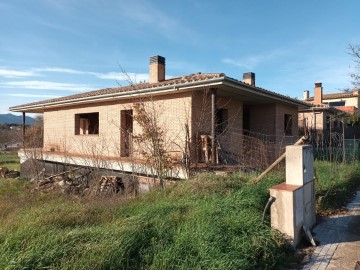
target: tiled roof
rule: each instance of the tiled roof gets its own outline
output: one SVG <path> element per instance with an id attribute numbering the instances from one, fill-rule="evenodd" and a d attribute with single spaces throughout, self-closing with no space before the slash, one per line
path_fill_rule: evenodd
<path id="1" fill-rule="evenodd" d="M 354 106 L 330 106 L 326 104 L 316 104 L 318 105 L 314 105 L 310 108 L 301 108 L 300 107 L 299 112 L 310 112 L 314 111 L 319 112 L 323 112 L 325 111 L 330 112 L 337 115 L 345 113 L 351 115 L 355 114 L 357 110 L 358 109 Z"/>
<path id="2" fill-rule="evenodd" d="M 97 97 L 101 98 L 103 96 L 125 92 L 140 90 L 148 90 L 156 92 L 162 87 L 166 87 L 174 85 L 179 85 L 189 83 L 197 82 L 201 83 L 205 83 L 213 79 L 220 79 L 222 78 L 234 83 L 244 85 L 266 93 L 273 96 L 276 96 L 289 101 L 296 104 L 307 107 L 312 104 L 299 100 L 291 98 L 287 96 L 270 91 L 256 86 L 252 86 L 239 80 L 228 77 L 223 73 L 197 73 L 184 76 L 168 79 L 164 81 L 156 83 L 149 83 L 149 82 L 117 87 L 113 88 L 109 88 L 87 92 L 82 93 L 58 98 L 45 100 L 16 106 L 10 108 L 10 110 L 22 109 L 25 107 L 47 105 L 55 103 L 70 101 L 74 101 L 85 98 Z"/>
<path id="3" fill-rule="evenodd" d="M 74 100 L 82 98 L 100 96 L 104 95 L 113 94 L 130 91 L 152 88 L 156 88 L 158 87 L 176 85 L 176 84 L 203 81 L 216 78 L 225 77 L 225 74 L 221 73 L 198 73 L 196 74 L 192 74 L 185 76 L 168 79 L 164 81 L 156 83 L 150 83 L 148 82 L 131 85 L 125 86 L 121 86 L 113 88 L 109 88 L 81 93 L 62 97 L 54 99 L 50 99 L 16 106 L 12 107 L 13 108 L 28 106 L 47 104 L 56 102 Z"/>
<path id="4" fill-rule="evenodd" d="M 354 97 L 358 97 L 359 95 L 358 91 L 352 91 L 350 92 L 337 93 L 327 94 L 323 94 L 323 100 L 330 99 L 347 98 Z M 314 99 L 314 97 L 309 97 L 311 98 L 306 99 L 306 101 L 313 101 Z"/>
<path id="5" fill-rule="evenodd" d="M 335 108 L 338 110 L 342 111 L 348 114 L 353 115 L 356 113 L 357 109 L 355 106 L 336 106 Z"/>

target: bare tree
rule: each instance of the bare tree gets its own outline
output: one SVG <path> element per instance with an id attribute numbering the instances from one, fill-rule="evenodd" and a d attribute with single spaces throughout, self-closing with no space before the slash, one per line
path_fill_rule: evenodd
<path id="1" fill-rule="evenodd" d="M 352 82 L 355 87 L 360 87 L 360 44 L 350 44 L 348 50 L 349 48 L 349 53 L 353 58 L 355 64 L 354 69 L 354 70 L 350 75 Z"/>
<path id="2" fill-rule="evenodd" d="M 166 143 L 165 132 L 163 128 L 159 125 L 159 118 L 157 115 L 157 111 L 154 107 L 154 103 L 150 101 L 150 107 L 145 105 L 142 101 L 138 103 L 134 104 L 134 119 L 138 124 L 141 128 L 141 133 L 137 134 L 134 138 L 135 142 L 140 146 L 141 151 L 141 155 L 145 158 L 147 163 L 152 167 L 160 184 L 161 187 L 164 188 L 164 182 L 167 177 L 167 175 L 172 166 L 172 159 L 167 150 Z"/>

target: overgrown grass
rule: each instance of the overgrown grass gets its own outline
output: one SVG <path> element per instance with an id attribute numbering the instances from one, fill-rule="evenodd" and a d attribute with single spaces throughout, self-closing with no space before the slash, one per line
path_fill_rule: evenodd
<path id="1" fill-rule="evenodd" d="M 14 192 L 4 200 L 4 192 L 0 193 L 1 205 L 6 205 L 0 220 L 0 269 L 37 269 L 47 267 L 54 269 L 272 269 L 282 267 L 286 255 L 285 244 L 281 235 L 272 231 L 268 225 L 261 222 L 261 213 L 268 197 L 267 189 L 279 181 L 270 178 L 258 185 L 248 185 L 245 178 L 232 177 L 225 179 L 207 175 L 180 183 L 163 191 L 155 191 L 129 202 L 125 202 L 119 199 L 91 201 L 58 195 L 40 194 L 27 194 L 27 200 L 23 199 L 22 193 Z M 12 180 L 14 186 L 25 191 L 26 187 L 21 180 Z"/>
<path id="2" fill-rule="evenodd" d="M 337 163 L 332 163 L 324 161 L 315 161 L 316 185 L 316 190 L 317 212 L 321 214 L 328 214 L 333 212 L 346 205 L 356 190 L 360 185 L 360 165 L 358 162 L 349 164 Z"/>
<path id="3" fill-rule="evenodd" d="M 19 171 L 20 166 L 19 163 L 19 158 L 17 155 L 17 153 L 11 153 L 1 154 L 0 152 L 0 167 L 6 167 L 10 170 L 15 170 Z"/>
<path id="4" fill-rule="evenodd" d="M 284 171 L 272 173 L 257 185 L 247 184 L 250 176 L 237 174 L 224 178 L 206 174 L 177 184 L 162 191 L 155 190 L 142 197 L 125 201 L 121 198 L 103 199 L 94 199 L 78 198 L 59 194 L 29 193 L 29 185 L 26 181 L 11 179 L 0 179 L 0 269 L 191 269 L 280 269 L 286 266 L 289 254 L 283 237 L 276 232 L 272 231 L 268 223 L 261 224 L 262 211 L 268 198 L 268 188 L 284 181 Z M 328 163 L 316 162 L 318 209 L 326 209 L 339 206 L 334 201 L 343 201 L 343 196 L 350 196 L 360 178 L 359 165 L 342 165 L 334 168 Z"/>

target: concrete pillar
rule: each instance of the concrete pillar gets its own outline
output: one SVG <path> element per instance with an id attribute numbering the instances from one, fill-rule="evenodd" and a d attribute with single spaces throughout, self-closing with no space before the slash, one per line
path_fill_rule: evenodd
<path id="1" fill-rule="evenodd" d="M 289 236 L 294 246 L 295 246 L 301 241 L 301 232 L 304 226 L 308 229 L 312 228 L 316 221 L 315 208 L 315 195 L 313 161 L 313 156 L 312 147 L 307 145 L 302 145 L 298 146 L 286 146 L 286 182 L 273 187 L 270 190 L 270 195 L 276 198 L 271 207 L 271 226 L 275 228 Z"/>

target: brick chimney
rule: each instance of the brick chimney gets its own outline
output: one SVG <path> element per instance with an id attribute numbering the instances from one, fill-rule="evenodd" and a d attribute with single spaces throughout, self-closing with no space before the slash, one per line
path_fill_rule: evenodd
<path id="1" fill-rule="evenodd" d="M 243 73 L 243 80 L 241 80 L 245 83 L 249 84 L 253 86 L 255 86 L 255 73 L 251 72 L 246 72 L 248 73 Z"/>
<path id="2" fill-rule="evenodd" d="M 154 56 L 150 57 L 149 77 L 149 83 L 155 83 L 160 82 L 165 80 L 165 58 L 161 56 L 157 55 L 158 56 Z"/>
<path id="3" fill-rule="evenodd" d="M 314 105 L 318 105 L 322 104 L 323 96 L 323 90 L 322 83 L 318 82 L 316 84 L 315 82 L 314 95 Z"/>
<path id="4" fill-rule="evenodd" d="M 309 91 L 307 90 L 306 89 L 303 93 L 303 100 L 305 100 L 309 99 Z"/>

